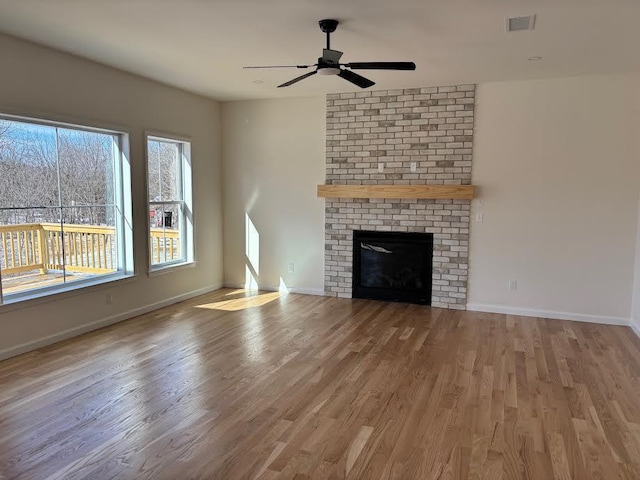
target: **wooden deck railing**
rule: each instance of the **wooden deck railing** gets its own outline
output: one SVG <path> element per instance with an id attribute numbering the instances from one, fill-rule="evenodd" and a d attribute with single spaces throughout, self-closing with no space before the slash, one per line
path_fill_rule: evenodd
<path id="1" fill-rule="evenodd" d="M 47 223 L 41 225 L 44 235 L 45 270 L 60 270 L 64 268 L 69 271 L 85 273 L 107 273 L 117 270 L 117 255 L 115 233 L 114 227 L 104 226 L 82 225 L 64 224 L 62 230 L 59 224 Z"/>
<path id="2" fill-rule="evenodd" d="M 107 273 L 117 270 L 115 232 L 114 227 L 65 224 L 62 231 L 60 224 L 52 223 L 33 224 L 0 225 L 0 267 L 5 275 L 37 270 L 44 274 L 49 270 L 60 270 L 64 267 L 69 271 L 87 273 Z"/>
<path id="3" fill-rule="evenodd" d="M 66 270 L 72 272 L 100 274 L 112 272 L 117 269 L 117 251 L 114 227 L 104 226 L 64 224 L 62 230 L 60 224 L 52 223 L 0 225 L 0 268 L 4 274 L 14 274 L 37 270 L 44 274 L 49 270 Z M 179 232 L 175 230 L 165 230 L 161 228 L 151 228 L 151 262 L 155 264 L 180 258 L 180 249 Z"/>
<path id="4" fill-rule="evenodd" d="M 43 272 L 45 268 L 44 243 L 44 235 L 40 224 L 23 224 L 19 225 L 0 225 L 0 249 L 2 253 L 0 260 L 0 268 L 3 273 L 20 273 L 37 269 Z"/>
<path id="5" fill-rule="evenodd" d="M 171 261 L 180 258 L 180 246 L 179 231 L 175 230 L 164 230 L 161 228 L 151 228 L 150 240 L 151 244 L 151 263 L 155 265 L 167 261 Z"/>

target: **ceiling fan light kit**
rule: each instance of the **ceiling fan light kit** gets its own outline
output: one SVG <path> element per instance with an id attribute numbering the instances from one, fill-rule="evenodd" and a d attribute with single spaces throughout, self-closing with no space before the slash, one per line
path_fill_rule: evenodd
<path id="1" fill-rule="evenodd" d="M 317 73 L 321 75 L 336 75 L 340 73 L 340 68 L 334 67 L 324 67 L 326 68 L 319 69 Z"/>
<path id="2" fill-rule="evenodd" d="M 330 38 L 330 34 L 334 32 L 339 24 L 338 20 L 332 19 L 319 20 L 319 25 L 322 32 L 326 33 L 326 47 L 323 51 L 322 56 L 318 58 L 318 63 L 311 65 L 283 65 L 243 67 L 247 68 L 294 68 L 303 69 L 316 67 L 316 70 L 307 73 L 282 84 L 277 88 L 287 87 L 316 74 L 325 75 L 336 75 L 361 88 L 368 88 L 376 83 L 352 71 L 357 69 L 370 70 L 416 70 L 416 65 L 412 62 L 354 62 L 341 64 L 339 61 L 343 54 L 343 52 L 331 49 Z"/>

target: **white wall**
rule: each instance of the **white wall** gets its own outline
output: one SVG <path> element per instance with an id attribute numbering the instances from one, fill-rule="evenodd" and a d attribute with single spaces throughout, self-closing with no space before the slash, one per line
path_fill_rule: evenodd
<path id="1" fill-rule="evenodd" d="M 86 125 L 112 126 L 129 132 L 132 167 L 135 267 L 137 276 L 133 279 L 84 290 L 73 295 L 63 294 L 48 297 L 47 301 L 24 302 L 19 308 L 9 304 L 0 308 L 0 359 L 101 325 L 121 319 L 195 292 L 209 290 L 222 284 L 222 263 L 219 106 L 216 102 L 75 57 L 0 34 L 0 56 L 4 66 L 0 81 L 0 112 L 63 120 Z M 144 158 L 144 130 L 179 134 L 192 138 L 192 156 L 194 164 L 194 210 L 196 217 L 196 267 L 152 277 L 147 276 L 145 179 Z M 105 305 L 105 293 L 108 289 L 113 294 L 113 305 Z"/>
<path id="2" fill-rule="evenodd" d="M 635 144 L 640 123 L 638 114 L 640 83 L 637 76 L 597 76 L 484 84 L 478 86 L 474 152 L 473 183 L 478 185 L 479 200 L 474 201 L 470 245 L 469 307 L 475 309 L 614 323 L 628 323 L 631 316 L 637 233 L 640 164 Z M 323 282 L 323 201 L 315 198 L 315 184 L 324 182 L 324 100 L 316 98 L 223 103 L 224 152 L 225 282 L 231 285 L 244 285 L 246 265 L 244 215 L 248 211 L 260 234 L 260 286 L 276 289 L 281 276 L 289 286 L 305 291 L 321 291 Z M 640 318 L 640 279 L 635 285 L 638 297 L 636 318 Z M 287 273 L 287 263 L 296 262 L 296 274 Z M 518 290 L 509 291 L 508 280 L 517 280 Z M 474 223 L 476 212 L 484 213 L 483 223 Z"/>
<path id="3" fill-rule="evenodd" d="M 638 220 L 636 243 L 635 267 L 634 272 L 633 295 L 632 304 L 631 325 L 635 332 L 640 336 L 640 216 Z"/>
<path id="4" fill-rule="evenodd" d="M 222 103 L 224 176 L 224 274 L 225 284 L 234 286 L 245 285 L 247 260 L 245 220 L 248 215 L 259 235 L 258 284 L 262 289 L 278 289 L 282 280 L 289 289 L 295 291 L 320 294 L 323 290 L 324 214 L 324 200 L 316 197 L 316 185 L 325 182 L 325 97 L 311 98 L 234 102 Z M 294 272 L 289 272 L 289 263 L 294 263 Z"/>
<path id="5" fill-rule="evenodd" d="M 638 336 L 640 336 L 640 202 L 639 205 L 639 214 L 637 228 L 635 266 L 634 273 L 633 296 L 632 304 L 631 325 Z M 633 124 L 635 128 L 636 135 L 640 135 L 640 87 L 635 92 L 633 104 L 635 111 L 635 120 Z M 635 151 L 634 156 L 637 162 L 640 162 L 640 142 L 635 141 Z M 640 189 L 640 180 L 639 183 L 639 191 Z M 639 203 L 640 201 L 640 193 L 639 195 Z"/>
<path id="6" fill-rule="evenodd" d="M 599 76 L 533 81 L 483 84 L 478 87 L 473 172 L 473 183 L 479 186 L 479 198 L 474 201 L 470 245 L 469 308 L 474 309 L 618 323 L 627 323 L 630 317 L 637 231 L 640 162 L 634 151 L 638 129 L 635 100 L 640 83 L 638 77 Z M 517 291 L 508 290 L 509 279 L 517 280 Z M 474 223 L 477 212 L 483 212 L 483 223 Z"/>

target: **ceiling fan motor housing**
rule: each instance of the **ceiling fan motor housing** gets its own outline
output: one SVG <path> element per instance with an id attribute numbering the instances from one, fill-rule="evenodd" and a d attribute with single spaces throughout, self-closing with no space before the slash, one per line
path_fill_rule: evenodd
<path id="1" fill-rule="evenodd" d="M 339 65 L 335 63 L 329 62 L 321 56 L 318 60 L 317 69 L 317 73 L 321 75 L 335 75 L 339 74 L 340 70 Z"/>

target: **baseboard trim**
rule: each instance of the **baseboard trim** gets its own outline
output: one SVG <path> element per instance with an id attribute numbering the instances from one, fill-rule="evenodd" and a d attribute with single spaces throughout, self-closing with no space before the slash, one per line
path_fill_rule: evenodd
<path id="1" fill-rule="evenodd" d="M 638 337 L 640 337 L 640 324 L 636 323 L 635 323 L 632 321 L 629 326 L 631 327 L 631 328 Z"/>
<path id="2" fill-rule="evenodd" d="M 325 291 L 320 289 L 316 289 L 298 288 L 292 287 L 288 289 L 288 293 L 301 294 L 320 296 L 325 296 Z M 247 287 L 243 284 L 229 282 L 225 282 L 223 287 L 227 288 L 244 289 Z M 268 291 L 278 291 L 281 289 L 279 287 L 271 286 L 259 286 L 259 290 Z"/>
<path id="3" fill-rule="evenodd" d="M 325 294 L 324 290 L 315 289 L 297 288 L 294 287 L 289 289 L 290 294 L 291 293 L 300 294 L 310 295 L 321 296 L 325 296 Z"/>
<path id="4" fill-rule="evenodd" d="M 611 325 L 631 326 L 630 318 L 607 316 L 601 316 L 575 313 L 533 309 L 522 308 L 498 305 L 474 304 L 467 304 L 467 310 L 481 312 L 505 314 L 533 317 L 555 319 Z"/>
<path id="5" fill-rule="evenodd" d="M 158 302 L 140 307 L 76 327 L 32 341 L 2 350 L 0 350 L 0 361 L 32 351 L 76 336 L 150 312 L 222 288 L 222 283 L 212 285 L 169 298 Z"/>

